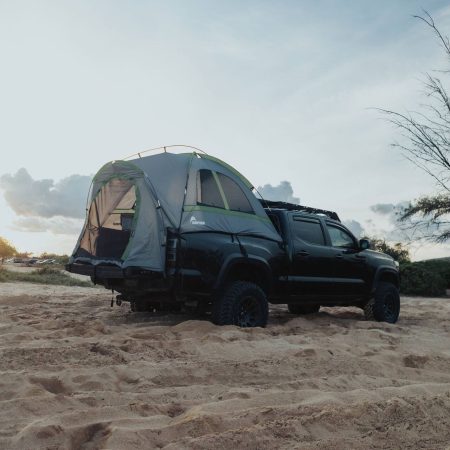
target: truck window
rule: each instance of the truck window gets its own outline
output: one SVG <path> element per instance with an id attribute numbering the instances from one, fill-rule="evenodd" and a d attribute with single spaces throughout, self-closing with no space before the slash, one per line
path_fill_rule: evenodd
<path id="1" fill-rule="evenodd" d="M 355 248 L 355 242 L 352 236 L 340 227 L 334 226 L 330 224 L 327 224 L 327 228 L 330 236 L 331 242 L 332 247 L 348 248 Z"/>
<path id="2" fill-rule="evenodd" d="M 320 222 L 312 219 L 306 219 L 294 216 L 292 221 L 293 233 L 294 238 L 297 238 L 312 244 L 321 245 L 325 245 L 325 240 L 322 228 Z"/>
<path id="3" fill-rule="evenodd" d="M 254 211 L 249 201 L 240 187 L 237 183 L 227 176 L 221 173 L 217 173 L 218 178 L 221 185 L 230 210 L 243 212 L 247 213 L 254 214 Z"/>

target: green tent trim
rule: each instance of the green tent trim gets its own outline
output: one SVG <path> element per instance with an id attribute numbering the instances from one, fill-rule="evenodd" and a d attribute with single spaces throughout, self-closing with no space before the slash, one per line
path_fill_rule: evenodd
<path id="1" fill-rule="evenodd" d="M 185 205 L 183 209 L 186 212 L 200 211 L 207 212 L 215 213 L 224 215 L 246 217 L 244 218 L 249 218 L 260 221 L 271 223 L 270 218 L 261 217 L 251 213 L 249 213 L 214 207 L 199 205 Z"/>

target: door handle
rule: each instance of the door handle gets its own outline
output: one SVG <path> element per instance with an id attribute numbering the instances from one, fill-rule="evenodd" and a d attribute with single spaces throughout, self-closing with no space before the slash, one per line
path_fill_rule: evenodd
<path id="1" fill-rule="evenodd" d="M 334 257 L 337 259 L 343 259 L 343 255 L 341 254 L 339 254 Z"/>
<path id="2" fill-rule="evenodd" d="M 297 255 L 302 256 L 309 256 L 309 253 L 303 250 L 299 252 L 297 252 Z"/>
<path id="3" fill-rule="evenodd" d="M 356 258 L 360 260 L 365 260 L 366 258 L 365 256 L 361 255 L 357 255 L 359 254 L 355 255 L 355 259 Z"/>

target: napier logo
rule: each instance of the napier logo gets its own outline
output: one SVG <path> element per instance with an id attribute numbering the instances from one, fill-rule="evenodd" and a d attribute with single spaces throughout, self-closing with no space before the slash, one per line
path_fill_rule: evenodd
<path id="1" fill-rule="evenodd" d="M 204 221 L 200 221 L 195 218 L 195 216 L 192 216 L 190 220 L 191 225 L 205 225 L 205 222 Z"/>

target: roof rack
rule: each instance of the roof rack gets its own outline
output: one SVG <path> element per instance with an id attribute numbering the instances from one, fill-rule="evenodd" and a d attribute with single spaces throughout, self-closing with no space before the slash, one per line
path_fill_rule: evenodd
<path id="1" fill-rule="evenodd" d="M 317 214 L 324 215 L 336 221 L 341 222 L 341 221 L 337 213 L 335 212 L 314 208 L 296 204 L 286 202 L 278 201 L 274 201 L 259 199 L 259 200 L 264 208 L 273 209 L 282 209 L 290 211 L 299 211 L 308 213 L 313 214 Z"/>

